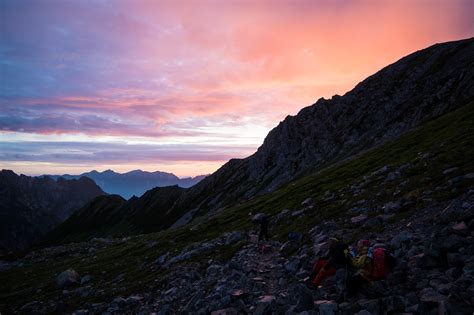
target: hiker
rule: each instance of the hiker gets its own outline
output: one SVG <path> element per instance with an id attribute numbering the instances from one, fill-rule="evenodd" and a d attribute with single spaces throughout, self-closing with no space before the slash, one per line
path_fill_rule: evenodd
<path id="1" fill-rule="evenodd" d="M 330 238 L 328 242 L 329 248 L 328 253 L 322 257 L 318 259 L 313 268 L 312 274 L 310 278 L 313 286 L 318 287 L 322 282 L 326 278 L 334 275 L 339 268 L 348 268 L 350 264 L 349 253 L 349 249 L 347 245 L 334 238 Z"/>
<path id="2" fill-rule="evenodd" d="M 268 241 L 268 220 L 265 214 L 260 218 L 260 226 L 259 239 L 258 237 L 259 242 L 263 240 Z"/>
<path id="3" fill-rule="evenodd" d="M 263 240 L 268 240 L 268 220 L 267 216 L 263 213 L 258 213 L 254 215 L 253 214 L 252 221 L 254 224 L 259 224 L 260 226 L 258 241 L 259 242 Z M 249 213 L 250 216 L 253 213 Z"/>
<path id="4" fill-rule="evenodd" d="M 349 296 L 355 295 L 362 286 L 377 280 L 385 279 L 389 270 L 394 266 L 394 257 L 384 248 L 382 244 L 377 244 L 371 248 L 369 240 L 360 240 L 357 245 L 358 249 L 358 254 L 352 261 L 352 266 L 356 269 L 355 273 L 351 276 L 347 282 L 347 292 Z"/>

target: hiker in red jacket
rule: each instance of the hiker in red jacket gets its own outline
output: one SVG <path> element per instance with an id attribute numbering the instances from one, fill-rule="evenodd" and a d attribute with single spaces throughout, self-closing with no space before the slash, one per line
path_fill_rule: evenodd
<path id="1" fill-rule="evenodd" d="M 312 281 L 311 282 L 313 286 L 317 287 L 321 284 L 323 280 L 330 276 L 333 276 L 339 268 L 348 268 L 350 263 L 349 256 L 348 246 L 334 238 L 330 238 L 328 242 L 329 248 L 327 255 L 324 256 L 317 260 L 313 268 L 312 276 L 311 277 Z"/>

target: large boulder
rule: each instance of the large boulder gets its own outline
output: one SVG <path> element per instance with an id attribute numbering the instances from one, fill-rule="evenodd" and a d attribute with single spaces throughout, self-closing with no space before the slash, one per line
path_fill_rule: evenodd
<path id="1" fill-rule="evenodd" d="M 76 271 L 72 269 L 67 269 L 69 270 L 64 271 L 57 276 L 56 278 L 56 282 L 57 284 L 60 288 L 64 288 L 72 286 L 79 284 L 80 280 L 81 279 L 79 275 Z"/>
<path id="2" fill-rule="evenodd" d="M 255 315 L 260 315 L 269 314 L 273 313 L 276 306 L 276 300 L 275 296 L 269 295 L 265 295 L 267 296 L 261 296 L 258 301 L 254 312 Z"/>
<path id="3" fill-rule="evenodd" d="M 316 301 L 316 306 L 318 307 L 319 313 L 321 315 L 334 315 L 337 313 L 338 309 L 338 305 L 336 302 L 332 301 L 328 301 L 322 300 L 324 301 Z"/>

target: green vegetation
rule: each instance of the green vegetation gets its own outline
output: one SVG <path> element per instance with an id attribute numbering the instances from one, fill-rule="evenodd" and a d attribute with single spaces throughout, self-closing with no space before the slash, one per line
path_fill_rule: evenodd
<path id="1" fill-rule="evenodd" d="M 39 262 L 0 273 L 0 303 L 9 306 L 20 306 L 32 300 L 44 301 L 63 293 L 54 285 L 55 275 L 69 268 L 77 270 L 81 275 L 88 274 L 92 275 L 91 287 L 104 293 L 99 299 L 104 301 L 104 296 L 111 298 L 131 292 L 135 293 L 160 287 L 160 282 L 165 280 L 169 271 L 165 269 L 154 269 L 152 262 L 167 251 L 172 257 L 191 243 L 213 239 L 229 231 L 252 229 L 249 213 L 264 212 L 274 217 L 284 209 L 300 210 L 302 201 L 309 197 L 314 199 L 315 207 L 302 215 L 273 226 L 270 233 L 283 241 L 290 230 L 305 233 L 321 221 L 348 217 L 350 208 L 360 206 L 377 208 L 389 201 L 401 198 L 414 201 L 412 205 L 392 218 L 392 222 L 403 219 L 418 208 L 434 202 L 447 199 L 461 193 L 467 186 L 462 182 L 453 186 L 447 184 L 449 179 L 474 171 L 474 101 L 458 110 L 435 120 L 392 141 L 349 160 L 343 161 L 287 184 L 279 190 L 226 209 L 213 218 L 202 217 L 181 228 L 131 237 L 125 241 L 106 246 L 97 246 L 97 252 L 86 252 L 76 257 L 66 256 L 43 262 Z M 226 261 L 242 246 L 241 242 L 233 246 L 225 247 L 195 257 L 189 262 L 182 262 L 172 268 L 188 263 L 203 264 L 209 259 Z M 385 182 L 386 175 L 365 177 L 386 165 L 392 170 L 404 164 L 410 165 L 404 176 L 393 181 Z M 95 295 L 75 301 L 69 301 L 68 306 L 72 311 L 85 302 L 95 302 Z M 450 175 L 443 175 L 444 169 L 458 167 Z M 360 193 L 356 194 L 353 185 L 362 188 Z M 422 193 L 431 190 L 432 194 L 424 197 Z M 115 280 L 119 275 L 123 275 L 118 285 Z M 73 244 L 68 246 L 87 247 L 83 244 Z M 326 198 L 333 193 L 334 199 Z"/>

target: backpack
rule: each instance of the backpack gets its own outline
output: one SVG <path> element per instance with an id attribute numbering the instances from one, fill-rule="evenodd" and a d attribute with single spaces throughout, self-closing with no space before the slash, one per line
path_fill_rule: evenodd
<path id="1" fill-rule="evenodd" d="M 377 248 L 373 250 L 372 265 L 372 269 L 371 276 L 376 279 L 379 279 L 386 278 L 387 274 L 389 270 L 389 266 L 387 264 L 387 258 L 388 254 L 384 248 Z"/>

